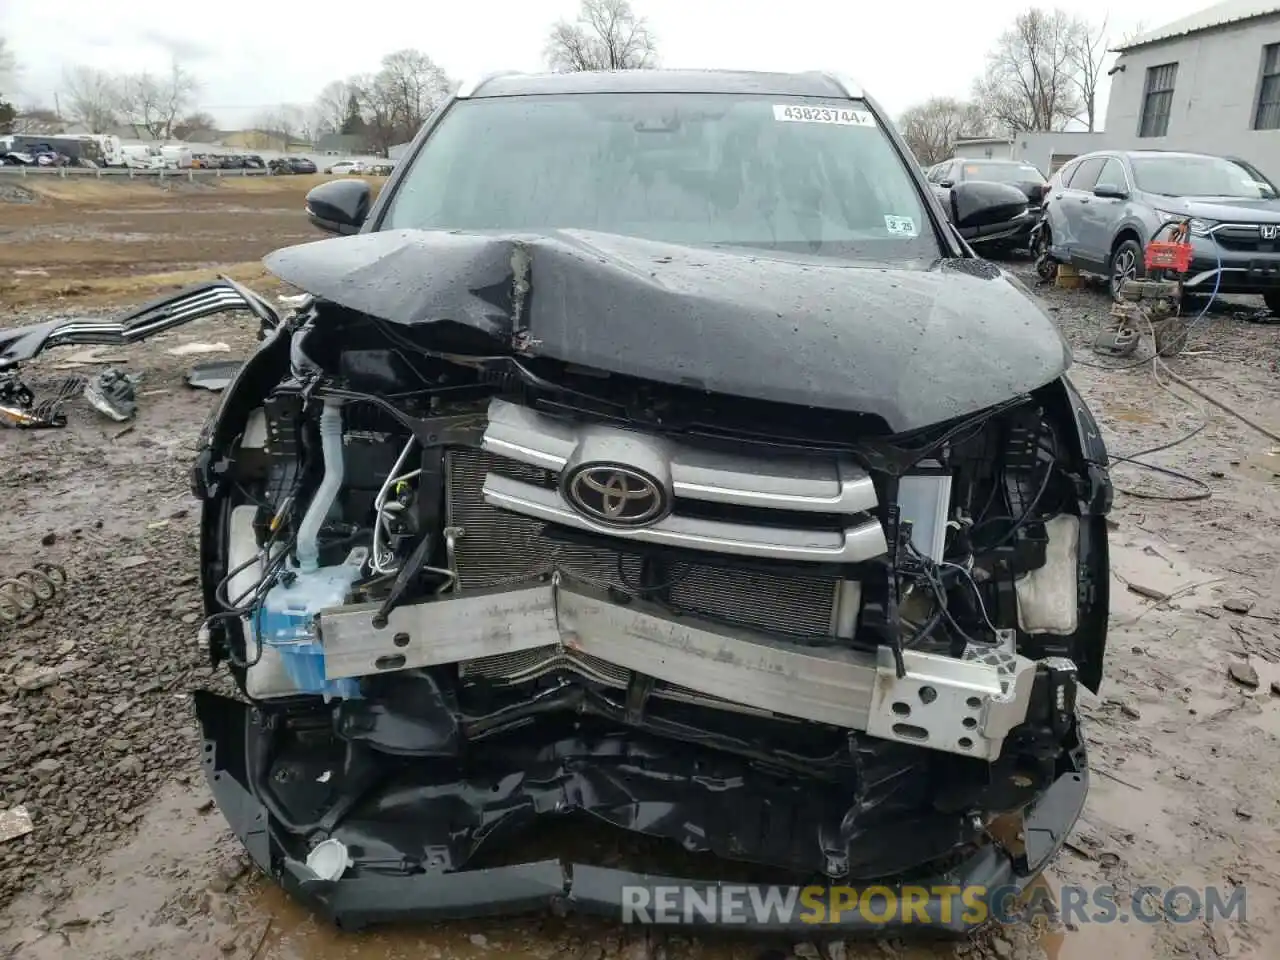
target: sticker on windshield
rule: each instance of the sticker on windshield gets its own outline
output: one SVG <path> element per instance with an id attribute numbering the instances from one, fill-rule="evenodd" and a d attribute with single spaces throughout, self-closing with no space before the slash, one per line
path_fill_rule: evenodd
<path id="1" fill-rule="evenodd" d="M 886 229 L 892 236 L 915 237 L 919 235 L 913 218 L 904 216 L 884 215 Z"/>
<path id="2" fill-rule="evenodd" d="M 876 126 L 875 120 L 870 113 L 853 109 L 830 107 L 818 107 L 793 105 L 774 105 L 773 109 L 775 120 L 782 121 L 837 124 L 857 126 Z"/>

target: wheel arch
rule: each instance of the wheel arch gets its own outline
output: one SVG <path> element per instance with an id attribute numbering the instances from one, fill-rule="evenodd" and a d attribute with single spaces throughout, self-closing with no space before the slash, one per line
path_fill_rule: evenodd
<path id="1" fill-rule="evenodd" d="M 1116 251 L 1123 242 L 1127 240 L 1133 240 L 1141 248 L 1143 245 L 1143 240 L 1138 228 L 1131 224 L 1127 224 L 1116 232 L 1109 249 L 1109 256 L 1113 257 Z"/>

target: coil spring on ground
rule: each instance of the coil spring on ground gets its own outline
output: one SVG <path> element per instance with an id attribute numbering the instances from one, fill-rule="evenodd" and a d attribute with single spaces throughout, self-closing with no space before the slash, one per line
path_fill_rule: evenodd
<path id="1" fill-rule="evenodd" d="M 40 562 L 10 578 L 0 579 L 0 622 L 19 623 L 28 622 L 38 615 L 39 609 L 55 597 L 66 583 L 68 578 L 65 570 L 56 564 L 45 562 Z"/>

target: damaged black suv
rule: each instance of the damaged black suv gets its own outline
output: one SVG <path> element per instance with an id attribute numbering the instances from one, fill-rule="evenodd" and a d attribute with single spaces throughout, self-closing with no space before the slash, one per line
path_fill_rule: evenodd
<path id="1" fill-rule="evenodd" d="M 210 655 L 232 671 L 244 698 L 197 694 L 209 779 L 221 808 L 262 869 L 340 925 L 547 908 L 619 913 L 627 887 L 677 882 L 596 864 L 514 858 L 513 841 L 553 818 L 582 817 L 684 852 L 714 853 L 725 872 L 763 883 L 940 884 L 1019 890 L 1047 866 L 1082 809 L 1088 778 L 1075 692 L 1100 685 L 1108 609 L 1107 456 L 1094 420 L 1065 375 L 1071 355 L 1052 322 L 1022 284 L 966 247 L 880 107 L 849 82 L 824 74 L 637 71 L 545 76 L 500 75 L 462 89 L 432 116 L 375 202 L 363 181 L 331 181 L 308 195 L 308 215 L 335 237 L 276 251 L 266 266 L 306 295 L 285 316 L 236 286 L 263 321 L 263 342 L 224 393 L 204 433 L 192 483 L 203 503 L 202 564 Z M 922 908 L 938 929 L 962 930 L 973 918 L 934 894 Z M 975 222 L 985 215 L 982 191 L 958 186 L 957 208 Z"/>

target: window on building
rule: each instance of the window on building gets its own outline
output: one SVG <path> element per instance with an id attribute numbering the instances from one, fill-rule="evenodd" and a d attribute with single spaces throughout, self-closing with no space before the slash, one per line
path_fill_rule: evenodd
<path id="1" fill-rule="evenodd" d="M 1143 108 L 1139 133 L 1139 137 L 1158 137 L 1167 135 L 1168 124 L 1178 65 L 1177 62 L 1150 67 L 1147 71 Z"/>
<path id="2" fill-rule="evenodd" d="M 1255 116 L 1254 128 L 1260 130 L 1280 129 L 1280 42 L 1264 46 L 1261 84 L 1259 90 Z"/>

